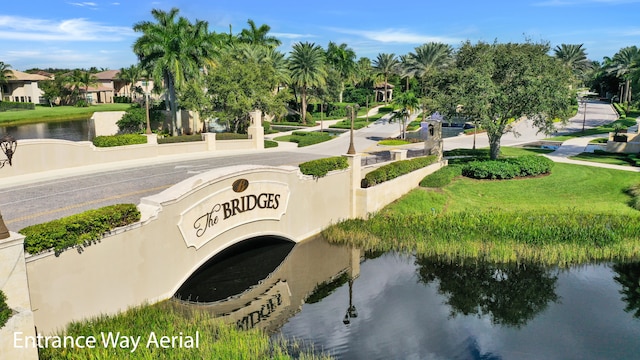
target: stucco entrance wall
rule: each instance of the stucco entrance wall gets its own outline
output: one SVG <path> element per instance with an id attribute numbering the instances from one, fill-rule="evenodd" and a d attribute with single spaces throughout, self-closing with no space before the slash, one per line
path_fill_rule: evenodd
<path id="1" fill-rule="evenodd" d="M 351 216 L 351 169 L 333 172 L 318 180 L 301 174 L 297 167 L 271 167 L 244 165 L 214 170 L 192 177 L 158 194 L 142 199 L 139 207 L 143 215 L 140 222 L 114 231 L 96 244 L 86 247 L 80 252 L 70 249 L 56 257 L 53 253 L 28 256 L 26 260 L 32 306 L 36 327 L 40 333 L 49 334 L 63 328 L 68 322 L 104 314 L 111 314 L 146 303 L 151 303 L 170 298 L 190 275 L 209 259 L 224 249 L 243 240 L 264 235 L 274 235 L 298 242 L 320 232 L 324 227 Z"/>

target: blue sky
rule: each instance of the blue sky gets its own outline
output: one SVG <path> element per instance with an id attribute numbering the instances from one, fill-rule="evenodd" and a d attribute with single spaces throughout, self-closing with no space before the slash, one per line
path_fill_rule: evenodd
<path id="1" fill-rule="evenodd" d="M 117 69 L 136 63 L 131 47 L 138 35 L 131 28 L 137 21 L 152 20 L 150 10 L 155 8 L 167 11 L 173 7 L 180 8 L 180 14 L 191 20 L 207 20 L 211 31 L 228 32 L 230 24 L 235 34 L 247 25 L 247 19 L 271 26 L 271 33 L 282 41 L 281 51 L 288 53 L 292 44 L 301 41 L 315 42 L 326 48 L 328 42 L 346 43 L 361 57 L 375 58 L 378 53 L 406 54 L 421 44 L 432 41 L 448 43 L 455 47 L 465 40 L 497 42 L 547 41 L 553 47 L 560 44 L 583 44 L 590 59 L 601 61 L 604 56 L 612 56 L 622 47 L 640 44 L 640 0 L 560 0 L 462 1 L 330 0 L 314 2 L 283 0 L 208 0 L 183 0 L 161 1 L 130 0 L 86 1 L 37 0 L 24 3 L 15 0 L 4 2 L 0 10 L 0 60 L 21 71 L 34 67 L 83 68 L 93 67 Z"/>

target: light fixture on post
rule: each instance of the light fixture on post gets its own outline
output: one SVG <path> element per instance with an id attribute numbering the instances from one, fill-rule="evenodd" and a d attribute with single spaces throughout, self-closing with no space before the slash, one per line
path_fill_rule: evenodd
<path id="1" fill-rule="evenodd" d="M 15 139 L 9 135 L 4 135 L 0 140 L 0 148 L 6 159 L 0 161 L 0 168 L 4 167 L 7 164 L 12 167 L 12 158 L 15 153 L 17 147 L 17 143 Z M 3 220 L 1 212 L 0 215 L 0 239 L 6 239 L 10 237 L 10 234 Z"/>
<path id="2" fill-rule="evenodd" d="M 347 152 L 348 155 L 355 155 L 356 151 L 354 145 L 354 123 L 359 106 L 356 104 L 354 105 L 348 105 L 346 108 L 348 111 L 351 121 L 350 128 L 350 143 L 349 148 Z"/>

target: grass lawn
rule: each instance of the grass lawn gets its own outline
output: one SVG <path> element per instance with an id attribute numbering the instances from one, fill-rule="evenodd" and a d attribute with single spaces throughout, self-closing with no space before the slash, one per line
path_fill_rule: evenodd
<path id="1" fill-rule="evenodd" d="M 61 106 L 50 107 L 46 106 L 36 106 L 35 110 L 27 110 L 0 112 L 0 125 L 18 125 L 42 122 L 59 121 L 78 120 L 90 118 L 95 111 L 126 111 L 132 104 L 116 103 L 118 104 L 104 104 L 94 105 L 87 107 Z"/>
<path id="2" fill-rule="evenodd" d="M 606 125 L 602 125 L 591 129 L 586 129 L 584 132 L 580 131 L 568 134 L 552 137 L 544 140 L 559 141 L 564 141 L 568 140 L 572 138 L 585 136 L 592 135 L 609 133 L 610 132 L 614 132 L 614 125 L 618 124 L 622 125 L 625 129 L 636 124 L 636 118 L 640 115 L 640 111 L 636 110 L 630 110 L 625 119 L 619 119 Z"/>
<path id="3" fill-rule="evenodd" d="M 577 155 L 568 157 L 571 159 L 594 162 L 607 164 L 627 166 L 632 166 L 633 162 L 635 165 L 635 160 L 629 158 L 629 154 L 621 153 L 610 153 L 604 152 L 592 153 L 584 152 Z"/>
<path id="4" fill-rule="evenodd" d="M 538 261 L 548 264 L 562 265 L 621 259 L 637 259 L 640 255 L 640 213 L 630 206 L 631 196 L 625 192 L 632 185 L 640 183 L 640 179 L 636 173 L 595 167 L 556 163 L 549 175 L 530 178 L 507 180 L 475 180 L 461 176 L 442 188 L 417 188 L 366 220 L 348 220 L 326 229 L 323 233 L 331 242 L 348 244 L 378 251 L 394 250 L 414 252 L 420 255 L 437 256 L 449 259 L 482 259 L 495 262 Z M 503 156 L 530 153 L 529 149 L 502 147 Z"/>
<path id="5" fill-rule="evenodd" d="M 305 132 L 297 131 L 289 135 L 280 136 L 273 139 L 273 140 L 278 141 L 284 141 L 298 143 L 298 147 L 303 147 L 319 143 L 330 140 L 335 137 L 325 132 Z"/>

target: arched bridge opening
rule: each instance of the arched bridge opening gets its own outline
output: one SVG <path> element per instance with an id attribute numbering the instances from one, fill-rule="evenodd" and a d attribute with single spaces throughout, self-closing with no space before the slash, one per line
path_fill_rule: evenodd
<path id="1" fill-rule="evenodd" d="M 189 276 L 176 292 L 174 296 L 178 300 L 201 303 L 209 303 L 219 301 L 237 295 L 258 284 L 276 270 L 289 254 L 296 243 L 280 236 L 258 236 L 237 243 L 215 255 Z"/>

